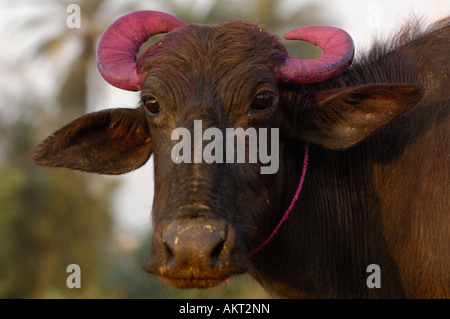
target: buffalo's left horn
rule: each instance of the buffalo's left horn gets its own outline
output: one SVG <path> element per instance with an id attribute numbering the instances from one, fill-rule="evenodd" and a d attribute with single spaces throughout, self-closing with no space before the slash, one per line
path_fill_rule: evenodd
<path id="1" fill-rule="evenodd" d="M 171 15 L 156 11 L 146 11 L 139 11 L 128 14 L 116 20 L 113 24 L 109 26 L 100 39 L 97 51 L 97 63 L 99 71 L 105 80 L 112 85 L 125 90 L 137 91 L 142 89 L 142 85 L 143 77 L 137 73 L 136 55 L 143 43 L 147 41 L 150 37 L 157 34 L 166 33 L 183 26 L 186 25 L 183 21 Z"/>
<path id="2" fill-rule="evenodd" d="M 349 34 L 338 28 L 326 26 L 306 26 L 292 30 L 285 34 L 285 39 L 290 40 L 301 40 L 309 42 L 320 47 L 323 51 L 323 55 L 317 59 L 309 60 L 304 60 L 287 57 L 284 63 L 275 71 L 275 75 L 278 81 L 283 82 L 302 84 L 322 82 L 341 74 L 351 64 L 354 54 L 354 46 L 353 41 Z"/>

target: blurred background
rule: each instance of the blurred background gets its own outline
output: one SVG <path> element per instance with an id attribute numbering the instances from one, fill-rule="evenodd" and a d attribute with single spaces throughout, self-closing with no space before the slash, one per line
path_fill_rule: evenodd
<path id="1" fill-rule="evenodd" d="M 160 282 L 154 276 L 144 273 L 141 267 L 146 260 L 151 242 L 151 211 L 153 196 L 153 166 L 152 159 L 143 167 L 133 172 L 119 176 L 101 176 L 61 169 L 41 168 L 32 163 L 30 155 L 34 146 L 55 130 L 85 113 L 107 108 L 138 106 L 139 92 L 127 92 L 108 85 L 98 73 L 95 58 L 97 43 L 103 31 L 118 17 L 135 10 L 157 10 L 173 14 L 188 23 L 202 23 L 213 24 L 235 19 L 243 19 L 254 22 L 280 36 L 298 26 L 316 24 L 333 25 L 347 30 L 354 39 L 358 53 L 367 48 L 374 38 L 396 29 L 407 19 L 414 16 L 424 16 L 429 22 L 445 16 L 450 12 L 450 0 L 387 1 L 307 0 L 128 0 L 0 0 L 0 279 L 0 298 L 271 298 L 249 275 L 232 277 L 231 281 L 208 290 L 179 290 Z M 288 46 L 291 57 L 314 58 L 320 56 L 321 50 L 310 45 L 290 42 Z M 81 269 L 81 289 L 69 289 L 66 284 L 68 264 L 78 264 Z"/>

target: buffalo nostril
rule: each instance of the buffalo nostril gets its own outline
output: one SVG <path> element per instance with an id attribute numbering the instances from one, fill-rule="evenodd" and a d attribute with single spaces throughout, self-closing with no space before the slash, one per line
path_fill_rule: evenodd
<path id="1" fill-rule="evenodd" d="M 211 254 L 211 256 L 210 256 L 212 261 L 215 262 L 219 259 L 219 257 L 222 252 L 224 248 L 225 242 L 225 240 L 223 240 L 218 243 L 218 244 L 214 249 Z"/>
<path id="2" fill-rule="evenodd" d="M 165 250 L 168 261 L 172 260 L 174 256 L 172 249 L 170 248 L 170 244 L 169 246 L 164 238 L 162 241 L 162 242 L 165 248 Z"/>

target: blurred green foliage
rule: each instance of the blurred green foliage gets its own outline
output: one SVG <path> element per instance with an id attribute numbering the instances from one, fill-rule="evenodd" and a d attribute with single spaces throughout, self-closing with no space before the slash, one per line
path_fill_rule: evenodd
<path id="1" fill-rule="evenodd" d="M 33 165 L 25 155 L 32 147 L 33 130 L 25 123 L 17 122 L 10 125 L 7 136 L 9 146 L 4 160 L 0 162 L 0 297 L 7 298 L 75 297 L 91 297 L 100 296 L 103 292 L 102 278 L 106 275 L 111 263 L 106 249 L 112 242 L 111 230 L 112 222 L 108 200 L 111 185 L 103 185 L 94 192 L 89 185 L 90 179 L 86 174 L 65 170 L 44 170 Z M 78 263 L 83 270 L 83 281 L 87 285 L 78 292 L 66 288 L 66 266 L 72 263 Z"/>
<path id="2" fill-rule="evenodd" d="M 31 52 L 21 52 L 25 48 L 17 47 L 17 54 L 28 58 L 19 58 L 14 73 L 19 82 L 26 84 L 30 75 L 22 74 L 33 67 L 32 63 L 45 59 L 56 64 L 55 53 L 62 49 L 65 40 L 74 36 L 79 38 L 79 52 L 65 69 L 54 95 L 46 98 L 53 101 L 53 108 L 48 108 L 30 93 L 32 89 L 21 85 L 27 94 L 13 94 L 8 100 L 8 105 L 1 105 L 0 109 L 13 108 L 20 113 L 11 119 L 0 119 L 0 298 L 266 298 L 270 297 L 249 275 L 237 276 L 229 282 L 208 290 L 179 290 L 161 282 L 153 276 L 146 274 L 141 267 L 147 257 L 151 239 L 151 233 L 143 239 L 137 250 L 124 249 L 119 245 L 113 230 L 114 223 L 110 198 L 117 183 L 93 175 L 61 169 L 38 168 L 31 160 L 31 151 L 38 141 L 65 123 L 85 113 L 89 91 L 93 84 L 89 82 L 89 70 L 94 64 L 96 44 L 100 35 L 107 26 L 98 22 L 101 15 L 110 23 L 126 12 L 145 9 L 165 10 L 190 23 L 216 23 L 233 19 L 244 19 L 255 22 L 279 35 L 299 25 L 326 23 L 319 15 L 320 9 L 311 3 L 306 6 L 298 5 L 280 14 L 287 1 L 266 0 L 238 1 L 211 1 L 206 9 L 199 10 L 199 3 L 190 0 L 183 4 L 177 0 L 155 1 L 122 1 L 109 11 L 111 0 L 95 1 L 78 1 L 82 15 L 82 28 L 78 30 L 69 29 L 61 24 L 62 29 L 53 36 L 33 35 L 40 40 L 35 43 L 36 49 Z M 20 20 L 14 32 L 32 34 L 41 30 L 37 26 L 45 24 L 50 15 L 56 11 L 63 16 L 63 22 L 68 13 L 64 10 L 72 1 L 60 1 L 56 0 L 34 1 L 11 1 L 7 7 L 9 22 Z M 82 271 L 82 289 L 69 289 L 66 285 L 67 276 L 66 267 L 73 263 L 78 264 Z M 287 46 L 293 57 L 312 57 L 320 54 L 320 50 L 296 43 Z M 37 10 L 31 15 L 22 19 L 21 11 L 25 7 Z"/>

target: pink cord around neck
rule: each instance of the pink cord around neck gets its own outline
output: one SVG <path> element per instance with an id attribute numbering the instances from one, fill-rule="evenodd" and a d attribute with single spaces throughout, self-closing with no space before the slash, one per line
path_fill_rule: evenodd
<path id="1" fill-rule="evenodd" d="M 284 221 L 288 219 L 289 215 L 295 204 L 302 189 L 303 183 L 305 178 L 308 162 L 308 144 L 307 142 L 305 146 L 303 166 L 301 175 L 298 187 L 296 192 L 288 208 L 284 214 L 282 218 L 274 230 L 268 238 L 258 247 L 249 253 L 249 255 L 251 255 L 257 252 L 269 243 L 270 240 L 272 239 L 279 229 Z"/>

